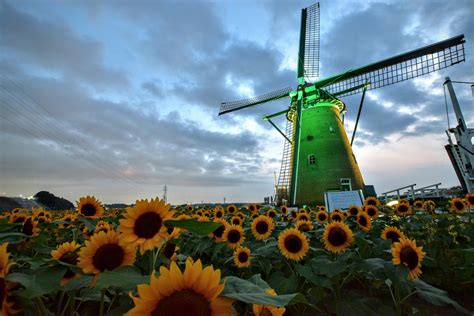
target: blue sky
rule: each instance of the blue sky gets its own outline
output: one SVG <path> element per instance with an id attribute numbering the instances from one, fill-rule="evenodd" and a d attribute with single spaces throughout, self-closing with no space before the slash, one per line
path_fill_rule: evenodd
<path id="1" fill-rule="evenodd" d="M 313 4 L 308 1 L 91 1 L 75 2 L 53 1 L 6 1 L 0 4 L 0 93 L 1 121 L 0 192 L 8 196 L 31 195 L 44 189 L 74 201 L 84 195 L 95 195 L 104 202 L 132 202 L 136 199 L 161 196 L 163 186 L 167 184 L 169 200 L 173 203 L 221 201 L 259 201 L 273 193 L 273 174 L 279 171 L 283 139 L 273 128 L 261 119 L 262 115 L 284 109 L 286 102 L 277 102 L 217 118 L 219 103 L 265 93 L 296 83 L 295 71 L 301 8 Z M 366 183 L 374 184 L 378 193 L 414 182 L 420 186 L 441 182 L 445 187 L 458 184 L 454 171 L 444 150 L 446 122 L 442 85 L 445 76 L 462 81 L 473 81 L 474 5 L 473 1 L 321 1 L 321 77 L 329 76 L 463 33 L 466 38 L 466 62 L 427 76 L 374 91 L 368 93 L 354 149 Z M 469 86 L 455 86 L 469 126 L 474 125 L 473 104 Z M 344 98 L 349 108 L 346 130 L 351 133 L 360 96 Z"/>

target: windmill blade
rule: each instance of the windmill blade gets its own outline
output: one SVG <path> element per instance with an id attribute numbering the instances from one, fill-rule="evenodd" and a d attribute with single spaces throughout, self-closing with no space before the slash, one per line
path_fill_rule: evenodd
<path id="1" fill-rule="evenodd" d="M 238 101 L 226 102 L 221 103 L 220 111 L 218 115 L 220 115 L 239 110 L 245 108 L 250 107 L 269 102 L 278 100 L 288 96 L 292 90 L 291 86 L 286 88 L 275 91 L 259 96 L 254 97 L 247 99 Z"/>
<path id="2" fill-rule="evenodd" d="M 316 82 L 316 87 L 321 88 L 339 97 L 346 96 L 361 92 L 366 82 L 370 83 L 367 90 L 371 90 L 403 81 L 427 74 L 456 64 L 465 61 L 464 43 L 465 43 L 464 35 L 459 35 L 449 39 L 421 48 L 387 59 L 353 70 Z"/>
<path id="3" fill-rule="evenodd" d="M 319 2 L 307 8 L 306 9 L 306 24 L 305 37 L 304 58 L 303 62 L 304 66 L 304 75 L 308 81 L 312 81 L 316 80 L 319 76 L 320 43 L 320 6 Z"/>

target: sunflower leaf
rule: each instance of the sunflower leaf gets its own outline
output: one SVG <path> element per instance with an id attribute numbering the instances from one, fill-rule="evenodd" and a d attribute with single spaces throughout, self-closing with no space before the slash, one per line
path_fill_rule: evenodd
<path id="1" fill-rule="evenodd" d="M 281 307 L 288 305 L 291 301 L 297 297 L 298 293 L 292 294 L 272 296 L 265 291 L 266 289 L 259 286 L 260 285 L 265 286 L 262 282 L 258 281 L 258 277 L 252 278 L 252 280 L 260 284 L 258 285 L 247 280 L 246 280 L 231 276 L 225 278 L 225 288 L 221 295 L 230 298 L 249 304 L 260 304 L 271 305 Z"/>
<path id="2" fill-rule="evenodd" d="M 469 314 L 469 312 L 455 301 L 451 299 L 445 291 L 428 284 L 421 280 L 417 279 L 411 281 L 411 283 L 415 288 L 419 296 L 426 301 L 430 303 L 438 306 L 451 305 L 455 308 L 460 312 L 464 313 Z"/>
<path id="3" fill-rule="evenodd" d="M 212 222 L 201 222 L 194 220 L 168 220 L 164 222 L 166 227 L 173 227 L 182 228 L 187 230 L 193 233 L 198 235 L 205 236 L 211 233 L 223 224 Z"/>
<path id="4" fill-rule="evenodd" d="M 34 274 L 18 273 L 12 273 L 7 276 L 7 280 L 13 282 L 20 283 L 25 289 L 20 295 L 25 298 L 30 299 L 38 297 L 55 291 L 59 289 L 60 285 L 60 281 L 66 271 L 66 267 L 59 265 L 55 265 L 57 266 L 44 267 L 37 269 Z"/>
<path id="5" fill-rule="evenodd" d="M 100 289 L 105 288 L 112 286 L 121 288 L 125 290 L 130 290 L 136 287 L 137 284 L 149 283 L 150 278 L 141 274 L 137 268 L 130 266 L 124 266 L 113 270 L 114 271 L 106 271 L 101 273 L 96 284 L 96 288 Z"/>

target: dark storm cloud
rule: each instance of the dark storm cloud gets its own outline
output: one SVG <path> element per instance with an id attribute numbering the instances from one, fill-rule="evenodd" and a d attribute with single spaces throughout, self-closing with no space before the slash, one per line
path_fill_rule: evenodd
<path id="1" fill-rule="evenodd" d="M 72 79 L 79 79 L 91 85 L 112 86 L 123 86 L 127 84 L 127 79 L 124 74 L 114 69 L 104 66 L 103 61 L 103 53 L 101 43 L 86 37 L 78 35 L 65 24 L 60 21 L 53 21 L 41 20 L 31 15 L 22 12 L 11 6 L 8 2 L 4 2 L 2 6 L 0 26 L 3 31 L 0 46 L 5 54 L 14 56 L 23 63 L 29 63 L 53 72 L 59 72 L 62 76 Z"/>

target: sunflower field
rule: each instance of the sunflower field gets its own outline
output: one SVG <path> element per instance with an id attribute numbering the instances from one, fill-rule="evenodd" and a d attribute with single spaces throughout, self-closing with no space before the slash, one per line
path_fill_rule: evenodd
<path id="1" fill-rule="evenodd" d="M 392 206 L 383 205 L 375 198 L 367 198 L 363 207 L 353 206 L 346 210 L 326 210 L 324 206 L 309 208 L 270 207 L 257 204 L 198 207 L 187 205 L 172 207 L 160 199 L 140 200 L 127 209 L 106 209 L 94 196 L 80 197 L 75 210 L 51 211 L 40 209 L 14 209 L 0 215 L 0 285 L 1 315 L 262 315 L 459 315 L 472 314 L 474 307 L 474 194 L 444 202 L 400 200 Z"/>

